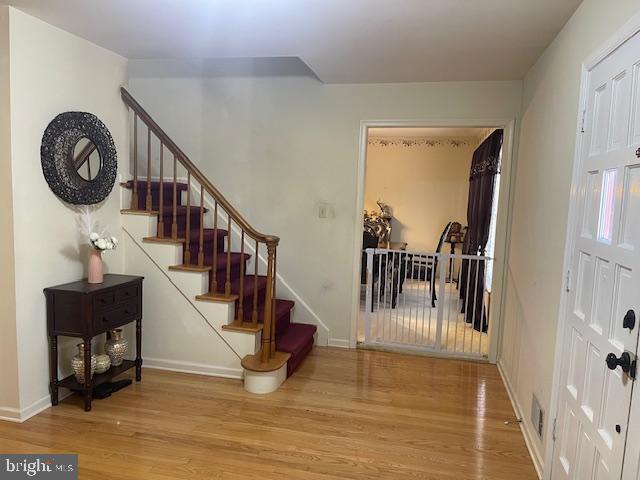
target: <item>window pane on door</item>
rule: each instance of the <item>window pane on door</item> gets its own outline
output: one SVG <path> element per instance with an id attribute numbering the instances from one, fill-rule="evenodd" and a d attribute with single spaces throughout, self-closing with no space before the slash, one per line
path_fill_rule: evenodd
<path id="1" fill-rule="evenodd" d="M 617 174 L 617 170 L 613 169 L 604 171 L 600 203 L 600 207 L 598 227 L 598 240 L 609 244 L 612 242 L 613 234 L 613 224 L 615 201 L 615 193 Z"/>

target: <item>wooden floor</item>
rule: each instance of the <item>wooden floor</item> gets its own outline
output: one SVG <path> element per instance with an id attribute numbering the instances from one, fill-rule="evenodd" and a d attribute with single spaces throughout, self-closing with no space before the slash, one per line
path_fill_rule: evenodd
<path id="1" fill-rule="evenodd" d="M 239 381 L 145 369 L 142 382 L 95 403 L 92 413 L 83 413 L 79 397 L 71 397 L 22 424 L 0 422 L 0 453 L 79 453 L 80 479 L 282 479 L 326 480 L 333 479 L 457 479 L 524 480 L 537 478 L 497 369 L 491 365 L 369 351 L 316 348 L 302 366 L 274 395 L 256 396 L 245 393 Z"/>

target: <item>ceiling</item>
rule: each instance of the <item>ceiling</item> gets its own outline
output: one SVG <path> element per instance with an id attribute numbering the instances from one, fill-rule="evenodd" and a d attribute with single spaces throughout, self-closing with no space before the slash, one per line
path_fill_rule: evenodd
<path id="1" fill-rule="evenodd" d="M 9 4 L 43 20 L 132 59 L 300 57 L 321 80 L 328 83 L 376 83 L 399 82 L 500 80 L 521 79 L 579 5 L 580 0 L 235 0 L 0 0 L 0 4 Z"/>
<path id="2" fill-rule="evenodd" d="M 451 138 L 480 137 L 487 132 L 487 128 L 455 127 L 382 127 L 378 128 L 368 128 L 369 137 L 401 137 L 405 138 L 409 137 L 446 138 Z"/>

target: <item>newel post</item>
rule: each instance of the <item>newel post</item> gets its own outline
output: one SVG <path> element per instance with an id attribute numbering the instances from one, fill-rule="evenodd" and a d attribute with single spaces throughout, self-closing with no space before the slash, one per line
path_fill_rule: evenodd
<path id="1" fill-rule="evenodd" d="M 268 237 L 266 241 L 268 255 L 267 264 L 267 273 L 265 293 L 264 316 L 262 335 L 261 362 L 267 362 L 272 356 L 272 341 L 275 345 L 275 327 L 273 324 L 273 281 L 275 277 L 275 273 L 274 269 L 275 263 L 275 254 L 279 239 L 275 237 Z"/>

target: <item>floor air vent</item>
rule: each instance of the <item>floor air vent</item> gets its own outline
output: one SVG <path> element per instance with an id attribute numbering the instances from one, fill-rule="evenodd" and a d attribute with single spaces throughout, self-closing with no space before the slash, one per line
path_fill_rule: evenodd
<path id="1" fill-rule="evenodd" d="M 542 439 L 543 435 L 544 417 L 544 412 L 538 400 L 534 394 L 532 397 L 531 420 L 532 424 L 534 427 L 538 436 Z"/>

